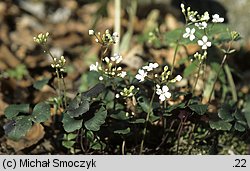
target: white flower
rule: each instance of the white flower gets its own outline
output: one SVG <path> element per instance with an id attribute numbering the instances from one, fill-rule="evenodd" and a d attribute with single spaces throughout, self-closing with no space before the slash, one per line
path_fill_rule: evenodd
<path id="1" fill-rule="evenodd" d="M 92 64 L 90 66 L 90 71 L 98 71 L 98 62 L 96 62 L 96 65 Z"/>
<path id="2" fill-rule="evenodd" d="M 124 71 L 123 71 L 117 75 L 120 77 L 123 78 L 128 74 Z"/>
<path id="3" fill-rule="evenodd" d="M 143 71 L 145 70 L 139 69 L 138 73 L 135 77 L 138 81 L 139 79 L 139 83 L 140 82 L 144 81 L 146 76 L 147 76 L 147 72 Z"/>
<path id="4" fill-rule="evenodd" d="M 206 11 L 202 17 L 201 20 L 206 21 L 208 21 L 210 18 L 209 13 Z"/>
<path id="5" fill-rule="evenodd" d="M 116 94 L 115 97 L 118 98 L 121 96 L 118 94 Z"/>
<path id="6" fill-rule="evenodd" d="M 169 89 L 166 85 L 162 87 L 162 90 L 158 84 L 156 86 L 157 90 L 156 88 L 156 94 L 159 95 L 159 99 L 162 101 L 165 101 L 166 99 L 171 97 L 171 92 L 170 94 Z"/>
<path id="7" fill-rule="evenodd" d="M 120 54 L 115 53 L 113 57 L 112 55 L 111 59 L 110 57 L 111 61 L 118 63 L 117 64 L 121 62 L 122 60 L 122 56 L 118 55 Z"/>
<path id="8" fill-rule="evenodd" d="M 115 43 L 119 41 L 119 34 L 116 32 L 115 31 L 112 35 L 112 38 L 114 42 Z"/>
<path id="9" fill-rule="evenodd" d="M 105 56 L 104 61 L 108 63 L 110 62 L 110 59 L 107 57 L 106 58 Z"/>
<path id="10" fill-rule="evenodd" d="M 182 2 L 181 5 L 180 4 L 183 14 L 185 11 L 185 6 Z"/>
<path id="11" fill-rule="evenodd" d="M 224 18 L 220 17 L 218 14 L 214 14 L 213 16 L 212 14 L 212 19 L 213 17 L 212 22 L 215 23 L 220 23 L 224 22 Z"/>
<path id="12" fill-rule="evenodd" d="M 101 77 L 100 75 L 99 80 L 102 81 L 103 79 L 102 75 Z"/>
<path id="13" fill-rule="evenodd" d="M 196 20 L 195 16 L 191 15 L 190 14 L 189 19 L 191 22 L 195 22 Z"/>
<path id="14" fill-rule="evenodd" d="M 159 66 L 159 64 L 157 63 L 149 63 L 149 65 L 147 66 L 145 66 L 142 68 L 148 71 L 151 71 Z"/>
<path id="15" fill-rule="evenodd" d="M 182 80 L 182 76 L 180 75 L 178 75 L 175 77 L 176 81 L 181 81 Z"/>
<path id="16" fill-rule="evenodd" d="M 203 36 L 202 39 L 203 40 L 198 40 L 198 45 L 202 47 L 202 49 L 207 49 L 207 47 L 211 47 L 211 42 L 208 41 L 208 37 L 207 36 Z"/>
<path id="17" fill-rule="evenodd" d="M 195 34 L 194 36 L 195 30 L 195 28 L 190 29 L 188 26 L 185 30 L 186 30 L 186 33 L 183 34 L 183 38 L 189 38 L 192 42 L 195 38 Z"/>
<path id="18" fill-rule="evenodd" d="M 89 30 L 88 33 L 90 36 L 94 35 L 94 30 Z"/>
<path id="19" fill-rule="evenodd" d="M 200 23 L 195 23 L 195 26 L 199 28 L 199 29 L 203 29 L 207 28 L 207 23 L 205 22 L 198 22 Z"/>

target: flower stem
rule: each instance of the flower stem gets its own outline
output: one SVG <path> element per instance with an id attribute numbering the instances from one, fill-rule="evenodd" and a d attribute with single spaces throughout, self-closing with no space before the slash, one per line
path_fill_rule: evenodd
<path id="1" fill-rule="evenodd" d="M 177 42 L 174 53 L 174 57 L 172 62 L 170 75 L 172 75 L 175 63 L 176 58 L 179 45 L 179 41 L 180 37 L 177 41 Z"/>
<path id="2" fill-rule="evenodd" d="M 202 62 L 200 62 L 198 68 L 197 75 L 194 86 L 193 86 L 192 90 L 192 94 L 194 94 L 195 89 L 197 85 L 200 75 L 201 68 L 202 64 Z"/>
<path id="3" fill-rule="evenodd" d="M 143 151 L 145 138 L 147 129 L 147 122 L 148 124 L 150 114 L 153 112 L 152 106 L 154 97 L 155 97 L 156 90 L 154 87 L 154 91 L 152 96 L 151 99 L 149 106 L 149 112 L 148 110 L 147 114 L 144 127 L 143 132 L 143 136 L 140 147 L 140 151 L 139 154 L 141 155 Z"/>
<path id="4" fill-rule="evenodd" d="M 214 81 L 212 89 L 209 96 L 208 102 L 210 102 L 211 101 L 212 95 L 214 91 L 215 85 L 219 77 L 221 71 L 224 65 L 227 58 L 229 52 L 231 48 L 232 40 L 229 44 L 228 48 L 225 54 L 224 55 L 223 59 L 220 65 L 219 71 L 217 72 L 215 81 Z"/>

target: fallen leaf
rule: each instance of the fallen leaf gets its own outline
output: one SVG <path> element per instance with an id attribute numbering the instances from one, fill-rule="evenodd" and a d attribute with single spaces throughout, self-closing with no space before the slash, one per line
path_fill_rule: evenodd
<path id="1" fill-rule="evenodd" d="M 7 145 L 11 146 L 15 151 L 16 152 L 17 152 L 33 145 L 37 143 L 43 138 L 45 134 L 44 129 L 44 128 L 41 124 L 37 123 L 36 125 L 35 123 L 25 136 L 18 141 L 14 141 L 9 139 L 7 139 Z"/>

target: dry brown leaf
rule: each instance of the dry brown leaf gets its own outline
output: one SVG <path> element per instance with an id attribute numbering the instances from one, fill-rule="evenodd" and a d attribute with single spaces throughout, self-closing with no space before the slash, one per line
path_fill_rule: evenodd
<path id="1" fill-rule="evenodd" d="M 36 125 L 35 123 L 25 136 L 18 141 L 14 141 L 9 139 L 8 138 L 6 143 L 13 148 L 16 152 L 31 146 L 35 144 L 44 137 L 45 133 L 44 131 L 44 127 L 41 124 L 37 123 Z"/>

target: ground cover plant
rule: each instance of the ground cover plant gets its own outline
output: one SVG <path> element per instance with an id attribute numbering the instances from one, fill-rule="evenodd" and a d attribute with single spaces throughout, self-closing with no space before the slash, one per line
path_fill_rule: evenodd
<path id="1" fill-rule="evenodd" d="M 102 30 L 90 28 L 83 33 L 91 40 L 89 47 L 94 46 L 99 49 L 95 52 L 96 57 L 88 63 L 86 71 L 80 73 L 80 80 L 75 89 L 68 87 L 72 70 L 70 59 L 67 54 L 59 55 L 52 48 L 49 42 L 53 41 L 54 35 L 46 31 L 40 32 L 33 38 L 36 48 L 41 51 L 42 58 L 46 58 L 46 68 L 48 77 L 44 76 L 34 80 L 25 65 L 20 65 L 15 68 L 6 70 L 1 73 L 1 78 L 18 80 L 33 79 L 29 89 L 37 93 L 29 99 L 39 99 L 30 103 L 29 100 L 9 104 L 4 110 L 3 136 L 13 151 L 6 147 L 1 149 L 1 153 L 29 153 L 34 150 L 39 154 L 102 154 L 249 154 L 250 101 L 250 97 L 247 91 L 239 91 L 235 81 L 237 74 L 233 67 L 228 64 L 228 60 L 235 54 L 234 44 L 241 39 L 240 34 L 229 27 L 225 22 L 223 17 L 215 13 L 204 12 L 200 13 L 181 2 L 180 9 L 185 22 L 182 26 L 168 31 L 163 31 L 158 26 L 151 23 L 152 28 L 138 34 L 133 36 L 133 27 L 129 27 L 124 35 L 120 34 L 121 24 L 117 21 L 115 31 L 110 28 Z M 138 62 L 136 53 L 129 55 L 135 58 L 123 57 L 122 51 L 130 52 L 129 44 L 134 36 L 135 36 L 138 44 L 142 44 L 146 53 L 142 56 L 142 60 Z M 128 21 L 133 23 L 135 19 L 136 1 L 129 2 Z M 152 56 L 163 49 L 171 49 L 171 53 L 167 54 L 168 59 L 160 59 Z M 120 10 L 119 6 L 115 6 L 115 11 Z M 138 64 L 137 68 L 130 67 Z M 36 147 L 44 148 L 39 151 Z M 50 94 L 45 89 L 50 89 Z M 44 140 L 49 139 L 52 143 Z"/>

